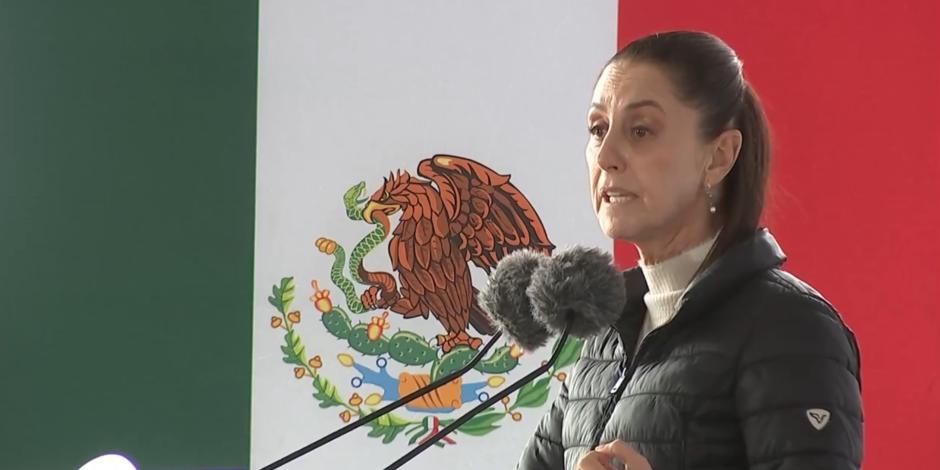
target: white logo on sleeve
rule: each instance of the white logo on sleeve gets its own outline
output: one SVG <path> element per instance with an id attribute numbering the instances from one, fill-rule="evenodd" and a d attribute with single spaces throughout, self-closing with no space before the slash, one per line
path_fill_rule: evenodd
<path id="1" fill-rule="evenodd" d="M 812 426 L 818 431 L 826 427 L 829 422 L 830 418 L 830 412 L 824 409 L 820 409 L 810 409 L 806 410 L 806 414 L 807 418 Z"/>

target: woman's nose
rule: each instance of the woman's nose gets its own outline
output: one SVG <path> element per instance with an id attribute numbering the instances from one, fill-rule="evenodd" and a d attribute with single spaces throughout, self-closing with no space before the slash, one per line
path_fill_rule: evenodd
<path id="1" fill-rule="evenodd" d="M 601 144 L 597 151 L 596 157 L 597 165 L 606 172 L 614 172 L 622 170 L 625 165 L 625 160 L 621 154 L 617 151 L 617 146 L 615 140 L 608 135 Z"/>

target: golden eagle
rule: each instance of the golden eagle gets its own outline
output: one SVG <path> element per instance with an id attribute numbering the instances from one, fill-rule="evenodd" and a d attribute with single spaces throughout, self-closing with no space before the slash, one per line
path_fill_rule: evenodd
<path id="1" fill-rule="evenodd" d="M 419 162 L 417 174 L 426 179 L 413 177 L 406 170 L 391 174 L 369 200 L 362 213 L 366 222 L 383 224 L 388 234 L 390 215 L 402 212 L 388 245 L 388 251 L 393 269 L 398 274 L 399 288 L 392 274 L 366 271 L 360 264 L 359 275 L 371 286 L 360 296 L 365 309 L 385 308 L 409 318 L 432 315 L 444 326 L 446 334 L 437 336 L 437 342 L 445 353 L 459 345 L 466 345 L 477 350 L 483 341 L 467 334 L 468 324 L 481 334 L 490 335 L 496 330 L 476 301 L 476 289 L 471 285 L 470 262 L 489 273 L 501 258 L 514 250 L 529 249 L 550 254 L 554 248 L 538 215 L 529 201 L 510 181 L 510 175 L 502 175 L 475 161 L 457 156 L 437 155 Z"/>

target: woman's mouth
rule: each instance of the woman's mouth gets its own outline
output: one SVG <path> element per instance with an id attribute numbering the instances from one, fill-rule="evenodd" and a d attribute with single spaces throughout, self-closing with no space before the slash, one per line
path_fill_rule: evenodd
<path id="1" fill-rule="evenodd" d="M 624 191 L 617 191 L 611 190 L 609 191 L 603 191 L 602 198 L 603 202 L 610 204 L 621 204 L 631 202 L 637 198 L 636 194 Z"/>

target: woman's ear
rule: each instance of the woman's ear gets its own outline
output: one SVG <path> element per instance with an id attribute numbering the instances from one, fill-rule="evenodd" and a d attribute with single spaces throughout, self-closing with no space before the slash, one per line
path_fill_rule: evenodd
<path id="1" fill-rule="evenodd" d="M 707 183 L 713 186 L 719 185 L 732 169 L 741 149 L 743 137 L 739 129 L 727 129 L 720 134 L 713 142 L 710 160 L 705 169 L 705 178 Z"/>

